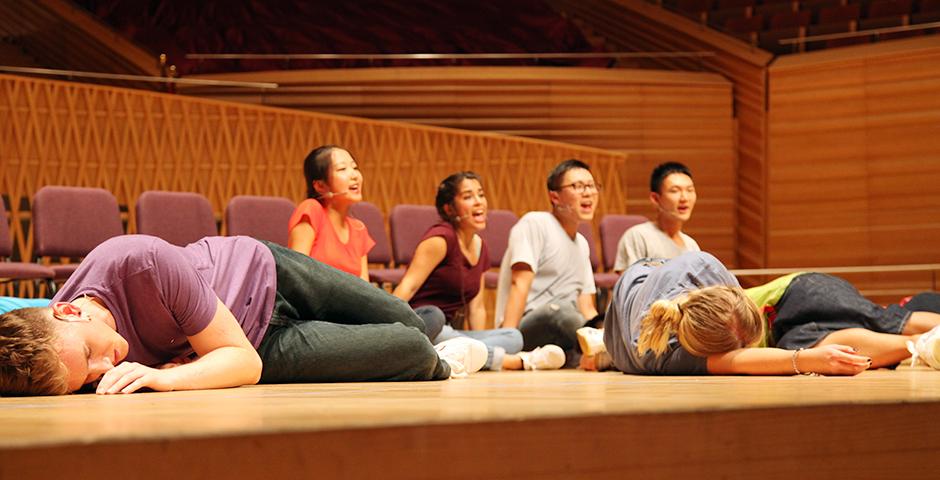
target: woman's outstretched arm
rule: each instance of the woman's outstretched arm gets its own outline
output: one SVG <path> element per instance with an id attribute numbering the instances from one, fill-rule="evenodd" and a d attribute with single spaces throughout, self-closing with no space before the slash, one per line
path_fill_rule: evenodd
<path id="1" fill-rule="evenodd" d="M 797 373 L 817 373 L 827 375 L 855 375 L 869 368 L 871 364 L 871 358 L 856 354 L 854 348 L 844 345 L 824 345 L 803 350 L 798 352 L 776 348 L 744 348 L 721 354 L 712 355 L 707 358 L 708 373 L 716 375 L 749 374 L 756 375 L 793 375 Z"/>

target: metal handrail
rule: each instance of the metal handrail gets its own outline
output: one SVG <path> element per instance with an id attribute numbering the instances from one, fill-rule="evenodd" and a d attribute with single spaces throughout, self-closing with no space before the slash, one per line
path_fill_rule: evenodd
<path id="1" fill-rule="evenodd" d="M 0 72 L 12 73 L 75 77 L 116 80 L 123 80 L 162 83 L 209 86 L 223 86 L 247 88 L 272 89 L 280 88 L 277 83 L 265 82 L 254 82 L 196 79 L 122 74 L 114 74 L 108 73 L 24 67 L 0 66 Z"/>
<path id="2" fill-rule="evenodd" d="M 566 53 L 469 53 L 459 54 L 425 53 L 363 54 L 316 54 L 312 53 L 292 54 L 212 53 L 186 53 L 185 58 L 195 60 L 235 60 L 239 59 L 252 60 L 468 60 L 503 59 L 568 59 L 591 58 L 665 58 L 688 57 L 714 57 L 716 52 L 708 51 L 694 51 L 690 52 L 588 52 Z"/>
<path id="3" fill-rule="evenodd" d="M 926 30 L 927 29 L 940 27 L 940 21 L 920 24 L 903 26 L 875 28 L 852 32 L 846 32 L 799 37 L 780 39 L 779 44 L 784 45 L 797 44 L 836 39 L 851 38 L 886 33 Z"/>

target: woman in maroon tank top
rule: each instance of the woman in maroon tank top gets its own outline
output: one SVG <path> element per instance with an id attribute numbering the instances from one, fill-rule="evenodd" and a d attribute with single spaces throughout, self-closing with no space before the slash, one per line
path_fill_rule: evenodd
<path id="1" fill-rule="evenodd" d="M 564 353 L 556 346 L 547 346 L 532 352 L 520 352 L 523 344 L 521 333 L 515 328 L 485 329 L 487 316 L 483 296 L 483 276 L 490 264 L 487 247 L 479 234 L 486 226 L 488 204 L 479 176 L 471 171 L 452 174 L 440 183 L 436 198 L 436 206 L 442 221 L 428 229 L 415 251 L 414 257 L 402 281 L 392 294 L 408 302 L 429 325 L 438 322 L 441 315 L 446 322 L 444 329 L 432 341 L 436 343 L 460 336 L 467 336 L 481 341 L 487 345 L 489 354 L 484 368 L 492 370 L 509 369 L 555 369 L 564 364 Z"/>

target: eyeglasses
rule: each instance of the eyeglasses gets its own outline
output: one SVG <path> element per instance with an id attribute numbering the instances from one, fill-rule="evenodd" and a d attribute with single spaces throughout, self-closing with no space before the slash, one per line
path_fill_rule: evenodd
<path id="1" fill-rule="evenodd" d="M 558 190 L 569 187 L 577 194 L 582 194 L 586 192 L 601 192 L 603 188 L 601 184 L 597 183 L 589 183 L 575 182 L 575 183 L 558 186 Z"/>

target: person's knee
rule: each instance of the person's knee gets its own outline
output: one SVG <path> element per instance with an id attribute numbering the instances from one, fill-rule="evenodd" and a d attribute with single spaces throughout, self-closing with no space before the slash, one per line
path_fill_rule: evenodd
<path id="1" fill-rule="evenodd" d="M 399 323 L 408 327 L 416 328 L 423 334 L 425 331 L 425 322 L 408 303 L 396 297 L 389 295 L 388 301 L 389 303 L 387 313 L 393 317 L 389 323 Z"/>
<path id="2" fill-rule="evenodd" d="M 423 331 L 429 339 L 434 340 L 441 332 L 446 322 L 446 318 L 442 310 L 435 306 L 421 306 L 414 309 L 415 312 L 422 321 L 423 325 Z"/>
<path id="3" fill-rule="evenodd" d="M 572 305 L 551 303 L 531 312 L 522 319 L 519 329 L 525 342 L 523 348 L 527 350 L 550 343 L 555 344 L 566 350 L 572 348 L 577 344 L 576 337 L 576 330 L 582 326 L 585 320 L 577 309 Z"/>
<path id="4" fill-rule="evenodd" d="M 519 330 L 513 329 L 503 329 L 499 332 L 502 338 L 500 344 L 507 353 L 515 353 L 522 350 L 524 343 L 523 335 Z"/>

